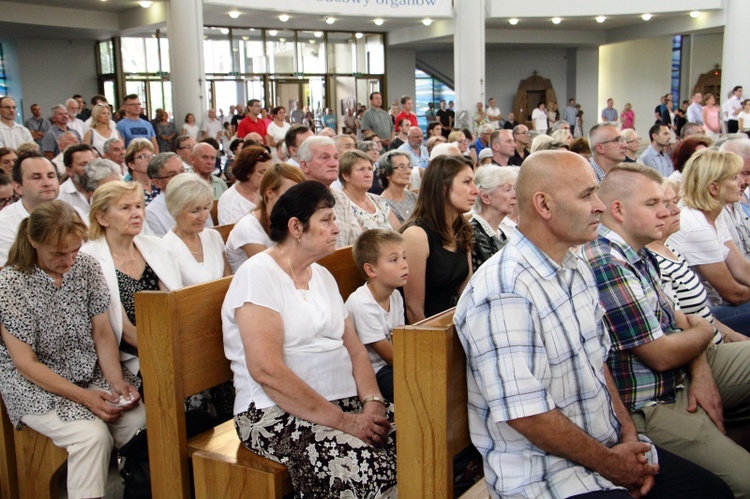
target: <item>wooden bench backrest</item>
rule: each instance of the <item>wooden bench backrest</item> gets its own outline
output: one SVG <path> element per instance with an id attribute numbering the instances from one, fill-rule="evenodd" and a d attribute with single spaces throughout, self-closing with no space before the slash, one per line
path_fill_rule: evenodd
<path id="1" fill-rule="evenodd" d="M 234 224 L 228 224 L 226 225 L 215 226 L 211 229 L 218 231 L 223 239 L 223 240 L 225 244 L 234 226 Z"/>
<path id="2" fill-rule="evenodd" d="M 399 495 L 405 497 L 427 497 L 435 499 L 449 499 L 453 497 L 453 457 L 470 443 L 468 427 L 466 378 L 466 360 L 452 321 L 454 308 L 414 325 L 394 329 L 394 385 L 397 435 Z"/>
<path id="3" fill-rule="evenodd" d="M 153 497 L 190 497 L 188 454 L 183 402 L 184 398 L 233 379 L 230 365 L 224 354 L 221 317 L 221 308 L 232 276 L 170 292 L 139 292 L 135 297 L 138 332 L 139 354 L 144 385 L 149 444 L 150 452 L 152 474 L 165 474 L 170 480 L 153 480 Z M 336 279 L 344 299 L 364 281 L 356 270 L 351 255 L 351 247 L 344 247 L 319 262 L 328 268 Z M 170 487 L 161 487 L 171 480 Z"/>
<path id="4" fill-rule="evenodd" d="M 15 451 L 14 434 L 14 430 L 1 397 L 0 398 L 0 498 L 17 499 L 18 495 L 17 469 Z"/>
<path id="5" fill-rule="evenodd" d="M 215 226 L 219 224 L 218 215 L 218 199 L 215 199 L 210 210 L 210 215 Z"/>

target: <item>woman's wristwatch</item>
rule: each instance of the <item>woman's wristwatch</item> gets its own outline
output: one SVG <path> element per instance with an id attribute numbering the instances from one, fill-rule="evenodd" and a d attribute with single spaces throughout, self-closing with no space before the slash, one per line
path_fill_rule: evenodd
<path id="1" fill-rule="evenodd" d="M 372 395 L 367 397 L 361 402 L 363 406 L 370 402 L 375 401 L 380 403 L 384 405 L 383 406 L 387 408 L 389 405 L 388 401 L 382 397 L 380 396 Z"/>

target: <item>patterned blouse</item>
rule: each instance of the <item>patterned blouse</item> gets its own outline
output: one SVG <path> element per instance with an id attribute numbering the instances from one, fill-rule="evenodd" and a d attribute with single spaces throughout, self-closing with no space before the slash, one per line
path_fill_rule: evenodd
<path id="1" fill-rule="evenodd" d="M 104 389 L 110 388 L 99 367 L 93 339 L 91 318 L 106 312 L 110 304 L 109 292 L 98 262 L 87 254 L 79 253 L 71 269 L 65 274 L 59 289 L 48 274 L 37 267 L 29 274 L 20 272 L 11 266 L 0 271 L 0 321 L 10 334 L 31 346 L 40 361 L 58 375 L 83 388 L 93 383 Z M 92 420 L 96 417 L 87 408 L 61 396 L 50 393 L 28 380 L 17 371 L 4 344 L 0 341 L 0 389 L 12 423 L 19 429 L 24 428 L 20 418 L 28 414 L 41 415 L 54 409 L 61 421 Z M 125 380 L 134 386 L 139 386 L 139 381 L 126 369 L 122 369 Z"/>
<path id="2" fill-rule="evenodd" d="M 391 210 L 390 205 L 381 197 L 368 192 L 366 195 L 375 208 L 375 213 L 370 213 L 357 205 L 353 202 L 350 204 L 355 218 L 359 223 L 363 230 L 376 229 L 394 230 L 388 219 Z"/>
<path id="3" fill-rule="evenodd" d="M 404 199 L 400 201 L 396 201 L 388 198 L 381 198 L 386 201 L 395 215 L 399 222 L 403 223 L 408 220 L 416 204 L 417 194 L 408 190 L 404 190 Z"/>
<path id="4" fill-rule="evenodd" d="M 129 275 L 116 270 L 119 292 L 122 305 L 130 322 L 135 326 L 136 322 L 134 295 L 140 291 L 154 291 L 158 290 L 158 278 L 155 273 L 147 263 L 144 270 L 139 280 L 135 280 Z M 137 349 L 128 343 L 123 339 L 120 344 L 120 350 L 127 353 L 137 356 Z"/>

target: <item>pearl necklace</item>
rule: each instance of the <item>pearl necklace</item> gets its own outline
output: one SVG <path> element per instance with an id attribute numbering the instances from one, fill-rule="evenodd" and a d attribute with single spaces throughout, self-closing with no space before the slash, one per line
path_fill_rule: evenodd
<path id="1" fill-rule="evenodd" d="M 303 286 L 299 282 L 297 279 L 290 260 L 281 247 L 277 245 L 277 247 L 281 253 L 285 258 L 288 264 L 291 275 L 295 286 L 302 286 L 302 289 L 298 288 L 297 289 L 302 292 L 302 296 L 304 301 L 308 301 L 309 298 L 307 293 Z"/>

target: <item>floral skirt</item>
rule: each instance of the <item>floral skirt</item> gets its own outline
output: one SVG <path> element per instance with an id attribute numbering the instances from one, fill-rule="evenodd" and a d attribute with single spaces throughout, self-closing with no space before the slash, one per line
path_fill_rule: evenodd
<path id="1" fill-rule="evenodd" d="M 246 412 L 234 416 L 235 424 L 239 437 L 247 448 L 263 456 L 283 464 L 288 468 L 297 498 L 356 498 L 361 499 L 397 498 L 395 434 L 391 434 L 385 447 L 375 448 L 354 436 L 333 428 L 313 423 L 288 414 L 277 406 L 257 410 L 253 402 Z M 356 413 L 361 411 L 361 403 L 355 396 L 330 402 L 345 412 Z M 393 413 L 391 405 L 387 411 L 387 417 L 393 425 Z"/>

